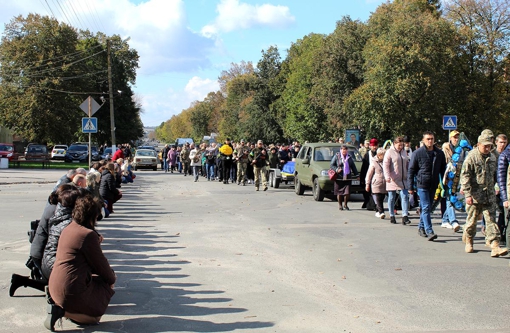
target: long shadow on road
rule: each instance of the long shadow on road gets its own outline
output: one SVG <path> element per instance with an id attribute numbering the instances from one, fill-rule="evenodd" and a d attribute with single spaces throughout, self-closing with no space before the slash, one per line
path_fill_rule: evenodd
<path id="1" fill-rule="evenodd" d="M 258 329 L 275 326 L 272 322 L 253 321 L 246 317 L 239 321 L 222 321 L 222 315 L 246 312 L 248 309 L 231 306 L 232 299 L 224 296 L 225 290 L 207 290 L 199 283 L 192 281 L 192 277 L 185 272 L 185 268 L 190 262 L 186 260 L 179 260 L 179 254 L 185 247 L 179 245 L 179 235 L 170 235 L 164 231 L 157 230 L 153 220 L 159 215 L 172 214 L 159 210 L 158 205 L 149 206 L 133 194 L 124 194 L 124 198 L 115 205 L 116 211 L 111 217 L 99 222 L 98 230 L 105 238 L 102 247 L 117 276 L 114 296 L 103 320 L 99 326 L 83 326 L 80 330 L 87 332 L 100 331 L 112 332 L 116 331 L 127 332 L 165 332 L 178 331 L 201 332 L 224 332 L 242 329 Z M 139 218 L 151 214 L 148 220 Z M 209 316 L 211 320 L 204 320 L 203 316 Z"/>

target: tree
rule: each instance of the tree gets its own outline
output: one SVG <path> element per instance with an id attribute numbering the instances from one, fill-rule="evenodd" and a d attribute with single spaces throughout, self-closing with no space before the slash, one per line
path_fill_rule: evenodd
<path id="1" fill-rule="evenodd" d="M 403 0 L 381 5 L 368 21 L 371 35 L 363 52 L 365 63 L 364 83 L 349 96 L 344 105 L 345 110 L 369 135 L 381 138 L 390 138 L 396 135 L 421 133 L 425 129 L 441 131 L 441 115 L 450 114 L 452 108 L 456 110 L 458 91 L 457 78 L 454 63 L 457 52 L 457 36 L 452 25 L 442 19 L 428 6 L 428 2 L 423 0 Z"/>
<path id="2" fill-rule="evenodd" d="M 107 67 L 106 40 L 110 38 L 112 45 L 112 62 L 114 91 L 119 90 L 123 92 L 115 97 L 115 114 L 116 134 L 118 142 L 128 142 L 143 136 L 143 125 L 140 118 L 141 105 L 134 100 L 131 86 L 135 83 L 138 60 L 137 52 L 118 36 L 108 37 L 101 33 L 94 35 L 87 31 L 80 31 L 49 17 L 31 14 L 25 18 L 21 16 L 16 17 L 6 26 L 0 47 L 0 123 L 10 128 L 17 134 L 30 141 L 57 143 L 63 143 L 81 140 L 85 137 L 81 131 L 81 118 L 85 115 L 78 107 L 89 94 L 97 100 L 102 95 L 108 99 L 108 91 L 106 71 Z M 105 108 L 97 112 L 99 132 L 93 136 L 95 141 L 104 142 L 110 138 L 110 123 L 109 112 Z"/>
<path id="3" fill-rule="evenodd" d="M 465 92 L 460 96 L 465 113 L 469 115 L 463 124 L 467 126 L 472 137 L 476 137 L 482 129 L 489 127 L 496 131 L 505 133 L 510 130 L 508 123 L 508 112 L 509 102 L 508 81 L 505 76 L 508 65 L 509 48 L 510 44 L 510 3 L 505 0 L 451 0 L 445 7 L 446 18 L 456 26 L 461 37 L 460 42 L 461 47 L 458 65 L 461 72 Z M 494 119 L 501 120 L 494 123 Z"/>
<path id="4" fill-rule="evenodd" d="M 340 136 L 344 129 L 357 125 L 352 118 L 350 112 L 344 112 L 344 101 L 351 93 L 363 83 L 364 69 L 363 51 L 368 39 L 368 29 L 366 24 L 360 21 L 354 21 L 349 17 L 343 17 L 336 25 L 335 31 L 326 37 L 320 51 L 315 54 L 313 73 L 313 84 L 311 92 L 311 100 L 323 110 L 327 117 L 328 131 L 336 137 Z"/>
<path id="5" fill-rule="evenodd" d="M 284 62 L 282 72 L 285 78 L 285 88 L 281 96 L 280 113 L 285 113 L 285 118 L 284 133 L 286 137 L 297 139 L 301 141 L 312 141 L 327 140 L 330 136 L 326 115 L 323 108 L 312 100 L 312 95 L 314 63 L 324 42 L 325 36 L 318 34 L 311 34 L 292 44 L 287 57 Z"/>
<path id="6" fill-rule="evenodd" d="M 83 66 L 80 62 L 82 55 L 76 48 L 78 37 L 77 32 L 71 27 L 54 19 L 30 13 L 26 18 L 19 16 L 15 18 L 6 26 L 0 47 L 0 118 L 1 124 L 11 129 L 16 133 L 30 141 L 45 143 L 50 142 L 66 142 L 78 132 L 81 124 L 80 119 L 83 115 L 77 106 L 81 103 L 77 97 L 62 92 L 71 91 L 84 86 L 84 75 Z"/>

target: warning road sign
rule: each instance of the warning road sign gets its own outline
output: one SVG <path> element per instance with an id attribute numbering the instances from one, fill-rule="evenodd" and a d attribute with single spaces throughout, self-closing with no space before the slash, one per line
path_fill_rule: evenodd
<path id="1" fill-rule="evenodd" d="M 442 126 L 444 130 L 453 130 L 457 129 L 457 116 L 453 115 L 446 115 L 444 116 L 443 117 L 443 124 Z"/>
<path id="2" fill-rule="evenodd" d="M 83 119 L 82 117 L 82 132 L 85 133 L 97 133 L 97 118 L 93 117 L 89 118 L 88 117 L 84 117 Z"/>

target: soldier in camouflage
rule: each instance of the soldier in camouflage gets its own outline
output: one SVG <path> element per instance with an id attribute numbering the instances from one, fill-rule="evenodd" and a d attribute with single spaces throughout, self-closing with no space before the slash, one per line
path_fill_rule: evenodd
<path id="1" fill-rule="evenodd" d="M 191 161 L 189 155 L 190 157 L 190 151 L 191 151 L 189 143 L 186 143 L 183 147 L 181 152 L 180 155 L 180 159 L 181 161 L 184 174 L 184 176 L 187 176 L 189 172 L 190 168 L 190 163 Z"/>
<path id="2" fill-rule="evenodd" d="M 239 145 L 236 149 L 234 153 L 236 155 L 237 171 L 237 184 L 239 185 L 242 183 L 245 187 L 247 179 L 246 176 L 246 172 L 249 161 L 249 147 L 246 146 L 244 140 L 241 140 Z"/>
<path id="3" fill-rule="evenodd" d="M 497 169 L 495 156 L 491 153 L 492 145 L 491 136 L 483 132 L 478 138 L 478 146 L 470 152 L 463 163 L 460 178 L 461 192 L 465 194 L 467 218 L 463 233 L 462 239 L 465 244 L 465 252 L 469 253 L 473 252 L 473 239 L 476 233 L 477 220 L 481 213 L 485 217 L 486 225 L 486 243 L 491 245 L 491 257 L 497 257 L 508 254 L 508 249 L 500 247 L 500 232 L 495 220 L 495 216 L 497 208 L 495 187 L 496 171 Z"/>

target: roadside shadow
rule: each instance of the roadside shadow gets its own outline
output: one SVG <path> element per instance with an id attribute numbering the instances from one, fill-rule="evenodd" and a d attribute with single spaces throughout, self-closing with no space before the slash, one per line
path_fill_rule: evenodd
<path id="1" fill-rule="evenodd" d="M 150 333 L 179 331 L 198 332 L 222 332 L 261 329 L 275 326 L 272 322 L 255 320 L 255 316 L 241 315 L 249 309 L 233 306 L 234 300 L 226 295 L 225 291 L 207 287 L 193 280 L 186 267 L 192 263 L 184 258 L 180 259 L 181 252 L 187 248 L 179 243 L 180 236 L 156 229 L 153 219 L 140 225 L 139 215 L 131 213 L 147 208 L 143 201 L 145 196 L 141 195 L 139 200 L 133 200 L 129 205 L 130 213 L 118 214 L 116 218 L 103 220 L 98 223 L 98 232 L 105 236 L 101 246 L 117 278 L 115 285 L 115 294 L 99 326 L 76 326 L 68 321 L 64 321 L 65 330 L 73 331 L 92 332 L 99 331 L 146 332 Z M 164 212 L 159 213 L 155 206 L 155 210 L 143 211 L 144 214 L 151 213 L 165 216 Z M 119 207 L 118 212 L 122 212 L 128 207 Z"/>

